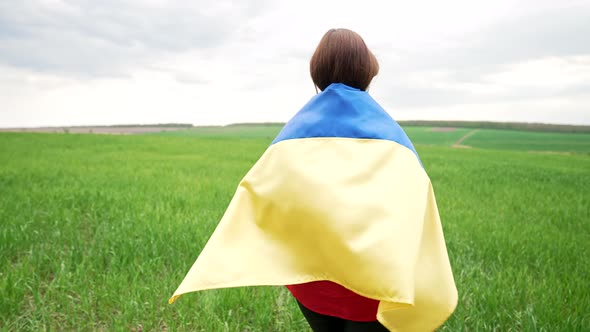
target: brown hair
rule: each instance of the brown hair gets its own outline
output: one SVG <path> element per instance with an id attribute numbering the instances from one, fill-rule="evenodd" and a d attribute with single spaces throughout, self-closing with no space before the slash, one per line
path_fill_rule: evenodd
<path id="1" fill-rule="evenodd" d="M 378 74 L 379 69 L 379 65 L 373 53 L 369 50 L 364 41 L 357 33 L 347 29 L 330 29 L 322 38 L 313 55 L 310 62 L 310 71 L 313 82 L 320 90 L 324 90 L 328 86 L 333 83 L 342 83 L 361 90 L 366 90 L 374 77 Z"/>

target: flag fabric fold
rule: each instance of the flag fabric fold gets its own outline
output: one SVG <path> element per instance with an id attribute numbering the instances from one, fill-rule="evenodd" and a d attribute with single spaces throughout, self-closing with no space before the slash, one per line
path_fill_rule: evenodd
<path id="1" fill-rule="evenodd" d="M 321 280 L 335 282 L 363 296 L 380 301 L 376 319 L 391 331 L 433 331 L 443 323 L 456 308 L 457 295 L 432 186 L 412 144 L 401 128 L 367 93 L 341 84 L 333 84 L 313 98 L 286 125 L 271 145 L 241 181 L 233 198 L 215 231 L 171 299 L 170 304 L 184 293 L 208 289 L 263 285 L 288 285 Z"/>

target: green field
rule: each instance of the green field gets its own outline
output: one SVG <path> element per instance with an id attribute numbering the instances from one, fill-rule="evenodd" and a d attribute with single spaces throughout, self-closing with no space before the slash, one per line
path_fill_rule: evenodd
<path id="1" fill-rule="evenodd" d="M 170 306 L 167 302 L 213 231 L 240 180 L 267 147 L 279 128 L 233 128 L 226 132 L 190 130 L 152 135 L 128 136 L 0 133 L 0 330 L 13 331 L 64 330 L 151 331 L 309 331 L 292 298 L 283 287 L 258 287 L 208 291 L 186 295 Z M 459 293 L 459 307 L 441 331 L 590 331 L 590 236 L 590 135 L 517 133 L 513 131 L 481 130 L 461 143 L 474 148 L 460 149 L 449 147 L 471 129 L 437 133 L 426 127 L 409 127 L 408 131 L 434 184 L 450 256 Z M 573 152 L 569 154 L 527 153 L 531 150 Z"/>

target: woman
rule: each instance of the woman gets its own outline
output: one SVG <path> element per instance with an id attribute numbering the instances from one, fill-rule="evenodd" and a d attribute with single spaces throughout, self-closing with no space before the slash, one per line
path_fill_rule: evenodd
<path id="1" fill-rule="evenodd" d="M 376 319 L 377 309 L 379 301 L 363 297 L 335 283 L 327 281 L 314 282 L 287 286 L 296 299 L 301 310 L 314 332 L 327 331 L 388 331 Z M 378 62 L 361 37 L 353 31 L 346 29 L 331 29 L 323 36 L 310 61 L 310 73 L 316 89 L 324 90 L 333 83 L 340 83 L 362 91 L 366 91 L 374 77 L 378 74 L 379 68 Z"/>
<path id="2" fill-rule="evenodd" d="M 170 301 L 187 292 L 216 288 L 261 285 L 287 285 L 314 331 L 432 331 L 442 324 L 455 309 L 457 296 L 432 187 L 412 144 L 401 128 L 365 91 L 379 70 L 377 61 L 358 34 L 346 29 L 332 29 L 325 34 L 311 59 L 310 70 L 314 84 L 322 91 L 312 98 L 285 126 L 264 154 L 242 180 L 224 216 L 205 247 Z"/>

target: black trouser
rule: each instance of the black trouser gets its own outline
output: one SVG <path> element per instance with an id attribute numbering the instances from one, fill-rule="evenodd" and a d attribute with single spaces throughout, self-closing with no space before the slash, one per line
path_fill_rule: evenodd
<path id="1" fill-rule="evenodd" d="M 336 317 L 319 314 L 308 309 L 298 301 L 297 302 L 305 318 L 314 332 L 387 332 L 388 330 L 381 324 L 377 321 L 369 322 L 357 322 L 343 319 Z"/>

